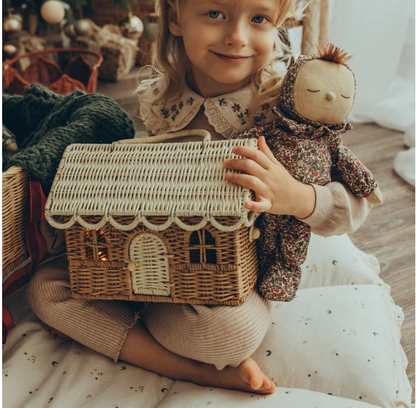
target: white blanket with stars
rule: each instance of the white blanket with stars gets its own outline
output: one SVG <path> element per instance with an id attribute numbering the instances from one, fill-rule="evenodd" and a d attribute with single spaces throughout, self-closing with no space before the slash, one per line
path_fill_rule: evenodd
<path id="1" fill-rule="evenodd" d="M 214 407 L 228 408 L 239 407 L 284 408 L 330 408 L 411 407 L 411 389 L 406 374 L 407 360 L 400 343 L 400 328 L 403 322 L 403 313 L 390 296 L 390 288 L 378 277 L 379 267 L 375 258 L 358 250 L 346 235 L 339 237 L 324 238 L 313 235 L 307 260 L 303 267 L 302 285 L 295 300 L 289 303 L 275 302 L 269 330 L 262 344 L 253 356 L 264 372 L 277 383 L 275 395 L 265 396 L 214 388 L 200 387 L 193 384 L 170 379 L 122 362 L 117 364 L 77 343 L 54 339 L 42 325 L 32 311 L 28 310 L 10 333 L 3 351 L 3 406 L 9 408 L 43 408 L 48 407 L 71 408 L 95 407 L 106 408 L 181 408 Z M 22 309 L 22 300 L 17 295 L 7 303 L 13 314 L 13 302 Z"/>

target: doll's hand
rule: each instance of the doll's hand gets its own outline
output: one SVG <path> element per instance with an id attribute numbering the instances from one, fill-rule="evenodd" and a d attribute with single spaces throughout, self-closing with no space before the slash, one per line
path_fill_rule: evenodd
<path id="1" fill-rule="evenodd" d="M 313 187 L 302 183 L 293 178 L 283 165 L 279 163 L 267 145 L 264 137 L 259 137 L 258 144 L 259 149 L 241 146 L 237 146 L 233 148 L 233 152 L 238 155 L 245 157 L 247 159 L 229 159 L 224 162 L 224 168 L 238 170 L 245 172 L 247 174 L 226 173 L 226 179 L 231 182 L 253 190 L 256 192 L 256 201 L 246 201 L 245 207 L 253 211 L 284 215 L 292 215 L 298 218 L 305 218 L 313 213 L 315 205 L 315 191 Z"/>

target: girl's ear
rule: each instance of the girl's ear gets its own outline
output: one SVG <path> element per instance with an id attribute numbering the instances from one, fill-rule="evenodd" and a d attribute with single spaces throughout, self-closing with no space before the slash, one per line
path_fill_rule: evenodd
<path id="1" fill-rule="evenodd" d="M 176 9 L 178 0 L 167 0 L 170 6 L 168 11 L 168 15 L 169 29 L 172 35 L 176 36 L 180 36 L 182 35 L 177 12 Z"/>

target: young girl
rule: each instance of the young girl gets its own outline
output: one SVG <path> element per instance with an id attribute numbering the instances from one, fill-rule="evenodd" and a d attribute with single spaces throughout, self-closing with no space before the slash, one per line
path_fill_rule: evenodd
<path id="1" fill-rule="evenodd" d="M 295 0 L 161 0 L 160 32 L 155 65 L 158 75 L 150 80 L 143 81 L 138 90 L 142 118 L 150 135 L 167 133 L 183 129 L 201 128 L 210 131 L 214 139 L 230 138 L 255 124 L 261 124 L 272 119 L 271 106 L 276 99 L 282 78 L 272 66 L 280 45 L 276 28 L 291 14 Z M 70 297 L 67 259 L 61 258 L 42 265 L 27 286 L 27 297 L 30 305 L 40 319 L 53 328 L 52 333 L 61 333 L 117 361 L 119 359 L 172 378 L 196 383 L 265 394 L 274 392 L 275 386 L 250 357 L 260 344 L 269 326 L 271 303 L 260 296 L 254 289 L 244 304 L 235 307 L 148 303 L 140 310 L 143 305 L 132 302 L 75 299 Z M 369 210 L 366 200 L 356 198 L 341 183 L 333 182 L 324 187 L 304 185 L 294 180 L 268 149 L 264 139 L 259 139 L 259 150 L 241 147 L 235 150 L 247 160 L 226 160 L 225 167 L 243 169 L 247 174 L 227 174 L 228 180 L 252 188 L 257 194 L 256 201 L 247 202 L 245 206 L 257 211 L 294 215 L 310 225 L 314 233 L 328 236 L 353 231 L 363 222 Z"/>

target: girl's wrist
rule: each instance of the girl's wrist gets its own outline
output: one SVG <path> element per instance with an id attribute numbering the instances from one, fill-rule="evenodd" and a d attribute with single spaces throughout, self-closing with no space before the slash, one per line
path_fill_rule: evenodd
<path id="1" fill-rule="evenodd" d="M 298 206 L 297 205 L 293 214 L 297 219 L 303 219 L 309 217 L 315 211 L 316 195 L 315 190 L 312 185 L 307 185 L 299 182 L 299 190 L 297 202 Z"/>

